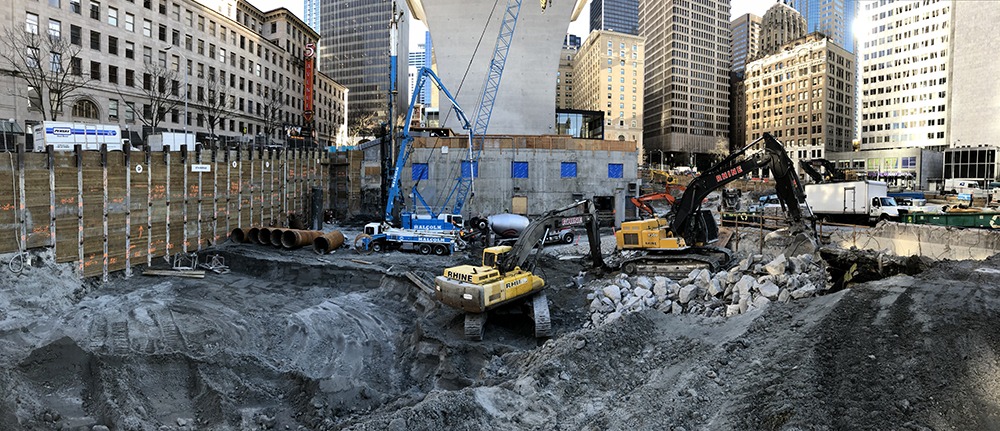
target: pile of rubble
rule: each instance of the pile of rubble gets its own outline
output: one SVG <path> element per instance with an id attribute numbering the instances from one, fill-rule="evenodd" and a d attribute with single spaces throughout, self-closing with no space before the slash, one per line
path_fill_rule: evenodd
<path id="1" fill-rule="evenodd" d="M 694 270 L 686 278 L 676 281 L 666 277 L 632 276 L 622 274 L 611 280 L 594 280 L 587 285 L 593 292 L 589 293 L 591 320 L 583 326 L 595 327 L 615 321 L 623 315 L 647 309 L 654 309 L 673 314 L 692 314 L 713 317 L 738 315 L 754 309 L 761 308 L 774 301 L 784 302 L 817 295 L 829 289 L 828 276 L 824 262 L 815 254 L 804 254 L 787 258 L 781 254 L 769 261 L 763 254 L 747 256 L 731 269 L 713 274 L 707 269 Z"/>

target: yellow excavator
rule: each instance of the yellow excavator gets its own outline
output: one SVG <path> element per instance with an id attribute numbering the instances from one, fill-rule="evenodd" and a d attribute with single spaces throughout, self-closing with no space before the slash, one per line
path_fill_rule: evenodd
<path id="1" fill-rule="evenodd" d="M 701 204 L 710 193 L 737 179 L 750 174 L 758 168 L 768 168 L 775 179 L 776 193 L 790 225 L 798 229 L 804 227 L 802 212 L 799 205 L 805 202 L 805 196 L 792 162 L 780 142 L 767 132 L 762 137 L 732 154 L 691 181 L 687 186 L 682 196 L 674 202 L 668 218 L 658 217 L 642 220 L 622 223 L 621 229 L 615 232 L 618 253 L 615 257 L 623 272 L 632 274 L 637 272 L 661 274 L 673 277 L 682 276 L 697 268 L 707 268 L 714 271 L 722 268 L 731 261 L 732 253 L 726 248 L 714 246 L 719 237 L 719 230 L 711 211 L 701 208 Z"/>
<path id="2" fill-rule="evenodd" d="M 469 339 L 482 340 L 488 312 L 502 306 L 530 301 L 530 312 L 535 322 L 535 337 L 546 337 L 550 335 L 551 329 L 547 299 L 544 293 L 545 280 L 532 272 L 545 239 L 552 232 L 569 227 L 582 226 L 587 231 L 594 268 L 604 268 L 605 264 L 601 252 L 596 211 L 589 200 L 582 200 L 568 206 L 550 211 L 529 223 L 513 246 L 496 246 L 483 249 L 482 265 L 463 265 L 447 268 L 442 275 L 435 278 L 435 288 L 437 299 L 450 306 L 465 311 L 465 334 Z"/>

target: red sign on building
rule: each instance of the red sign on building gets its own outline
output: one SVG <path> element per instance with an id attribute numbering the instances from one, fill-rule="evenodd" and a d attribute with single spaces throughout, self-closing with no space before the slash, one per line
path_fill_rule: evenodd
<path id="1" fill-rule="evenodd" d="M 311 43 L 306 44 L 305 56 L 304 89 L 304 118 L 306 123 L 310 123 L 312 121 L 314 112 L 313 105 L 313 92 L 314 70 L 315 48 L 315 44 Z"/>

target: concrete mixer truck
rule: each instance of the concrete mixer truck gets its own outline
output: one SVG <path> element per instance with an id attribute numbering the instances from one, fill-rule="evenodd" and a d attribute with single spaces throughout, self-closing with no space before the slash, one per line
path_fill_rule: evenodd
<path id="1" fill-rule="evenodd" d="M 482 217 L 472 219 L 472 226 L 478 229 L 482 244 L 486 246 L 507 245 L 513 245 L 531 222 L 527 217 L 517 214 L 504 213 Z M 560 243 L 570 244 L 576 240 L 574 231 L 570 228 L 561 228 L 548 233 L 545 239 L 545 244 Z"/>

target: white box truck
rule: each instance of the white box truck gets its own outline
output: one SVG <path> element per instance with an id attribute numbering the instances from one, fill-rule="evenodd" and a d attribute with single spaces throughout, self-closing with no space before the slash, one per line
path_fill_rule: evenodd
<path id="1" fill-rule="evenodd" d="M 808 184 L 804 186 L 806 201 L 813 213 L 819 218 L 831 221 L 838 221 L 854 223 L 872 223 L 882 220 L 899 220 L 899 209 L 894 199 L 887 196 L 888 185 L 883 181 L 864 180 L 856 181 L 814 184 Z"/>
<path id="2" fill-rule="evenodd" d="M 191 133 L 184 133 L 162 132 L 164 133 L 149 135 L 147 138 L 147 143 L 151 151 L 180 151 L 181 147 L 186 147 L 188 151 L 194 152 L 196 148 L 195 134 Z"/>
<path id="3" fill-rule="evenodd" d="M 102 124 L 92 124 L 65 122 L 46 121 L 33 127 L 33 152 L 45 152 L 47 147 L 51 145 L 54 151 L 73 151 L 75 145 L 81 145 L 83 150 L 100 150 L 102 145 L 107 145 L 107 151 L 123 151 L 123 138 L 122 133 L 118 125 Z"/>

